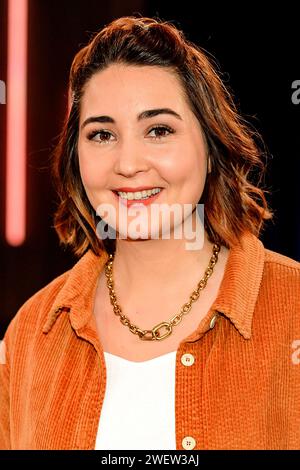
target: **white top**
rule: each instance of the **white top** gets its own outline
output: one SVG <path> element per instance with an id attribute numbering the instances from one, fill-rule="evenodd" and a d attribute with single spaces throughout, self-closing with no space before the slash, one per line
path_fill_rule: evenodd
<path id="1" fill-rule="evenodd" d="M 139 362 L 133 362 L 112 354 L 104 352 L 107 374 L 107 379 L 105 395 L 100 417 L 95 450 L 145 450 L 176 449 L 175 422 L 175 388 L 176 350 L 150 360 Z"/>

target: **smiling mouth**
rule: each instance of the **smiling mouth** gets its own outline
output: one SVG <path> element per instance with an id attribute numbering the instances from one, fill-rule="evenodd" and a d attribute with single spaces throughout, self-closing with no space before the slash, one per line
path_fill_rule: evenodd
<path id="1" fill-rule="evenodd" d="M 143 205 L 147 205 L 153 202 L 163 191 L 163 189 L 161 189 L 161 191 L 155 194 L 153 194 L 148 197 L 143 198 L 139 199 L 131 199 L 123 198 L 119 195 L 117 191 L 112 191 L 119 202 L 128 207 L 129 207 L 136 204 Z"/>

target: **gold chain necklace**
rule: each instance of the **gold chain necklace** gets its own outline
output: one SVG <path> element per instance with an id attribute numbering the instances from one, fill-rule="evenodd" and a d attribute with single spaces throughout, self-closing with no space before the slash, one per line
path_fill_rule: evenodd
<path id="1" fill-rule="evenodd" d="M 128 327 L 131 332 L 138 335 L 141 340 L 161 340 L 167 338 L 172 332 L 172 327 L 178 325 L 181 321 L 184 315 L 186 315 L 191 309 L 193 301 L 194 303 L 199 297 L 200 291 L 204 289 L 207 283 L 208 278 L 212 275 L 214 267 L 218 260 L 218 254 L 220 250 L 220 245 L 217 243 L 213 245 L 213 254 L 210 259 L 209 264 L 202 279 L 198 283 L 196 288 L 190 296 L 190 300 L 182 306 L 180 312 L 174 316 L 168 321 L 163 321 L 152 328 L 152 330 L 143 330 L 132 324 L 129 319 L 122 312 L 121 308 L 118 304 L 114 288 L 114 284 L 112 276 L 113 272 L 112 268 L 113 264 L 114 255 L 110 254 L 105 266 L 105 274 L 107 278 L 107 284 L 109 291 L 110 301 L 112 305 L 115 315 L 119 316 L 122 324 Z M 166 327 L 166 332 L 162 334 L 158 331 Z"/>

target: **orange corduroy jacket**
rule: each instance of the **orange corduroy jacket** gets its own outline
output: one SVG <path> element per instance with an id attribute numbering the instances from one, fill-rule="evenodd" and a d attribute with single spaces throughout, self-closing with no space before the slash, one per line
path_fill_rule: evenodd
<path id="1" fill-rule="evenodd" d="M 300 263 L 266 248 L 258 238 L 251 234 L 242 236 L 242 245 L 231 248 L 224 275 L 217 297 L 206 316 L 199 324 L 196 330 L 179 345 L 176 358 L 176 383 L 175 402 L 176 446 L 178 450 L 187 449 L 188 437 L 193 437 L 194 449 L 300 449 Z M 89 250 L 71 269 L 58 277 L 26 301 L 11 321 L 1 344 L 0 365 L 0 449 L 70 449 L 94 449 L 106 387 L 106 366 L 102 347 L 97 334 L 93 307 L 97 278 L 107 259 L 106 253 L 98 257 Z M 184 354 L 191 354 L 195 361 L 189 366 L 181 359 Z M 218 321 L 210 322 L 215 315 Z"/>

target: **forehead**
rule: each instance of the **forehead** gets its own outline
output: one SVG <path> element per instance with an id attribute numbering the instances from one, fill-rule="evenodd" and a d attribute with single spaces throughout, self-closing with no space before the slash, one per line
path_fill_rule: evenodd
<path id="1" fill-rule="evenodd" d="M 178 77 L 169 69 L 157 66 L 135 66 L 120 64 L 114 64 L 101 71 L 94 74 L 86 84 L 81 103 L 81 110 L 83 114 L 88 111 L 106 108 L 122 110 L 135 110 L 141 107 L 175 107 L 183 112 L 187 105 L 183 88 Z"/>

